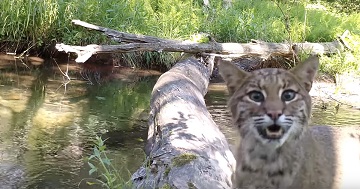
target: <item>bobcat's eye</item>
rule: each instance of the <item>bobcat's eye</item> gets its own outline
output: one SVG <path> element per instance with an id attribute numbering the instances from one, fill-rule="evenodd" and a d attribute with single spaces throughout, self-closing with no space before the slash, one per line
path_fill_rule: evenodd
<path id="1" fill-rule="evenodd" d="M 281 98 L 281 100 L 284 101 L 290 101 L 294 99 L 296 95 L 296 92 L 292 90 L 286 90 L 282 93 Z"/>
<path id="2" fill-rule="evenodd" d="M 249 98 L 254 101 L 257 102 L 263 102 L 264 100 L 264 96 L 261 92 L 257 91 L 252 91 L 248 93 Z"/>

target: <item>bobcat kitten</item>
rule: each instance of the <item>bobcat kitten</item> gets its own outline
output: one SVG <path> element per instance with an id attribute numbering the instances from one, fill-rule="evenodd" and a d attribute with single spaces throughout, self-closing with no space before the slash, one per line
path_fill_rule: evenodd
<path id="1" fill-rule="evenodd" d="M 232 178 L 233 188 L 250 189 L 308 189 L 312 188 L 321 189 L 339 188 L 336 184 L 337 162 L 335 155 L 336 145 L 331 143 L 331 138 L 338 129 L 327 127 L 308 128 L 309 120 L 311 113 L 311 98 L 309 94 L 313 80 L 319 66 L 319 58 L 311 55 L 308 59 L 289 70 L 274 68 L 269 68 L 246 72 L 227 61 L 220 62 L 219 69 L 221 75 L 225 81 L 230 95 L 228 106 L 231 112 L 234 125 L 239 129 L 239 142 L 234 153 L 237 164 Z M 348 182 L 350 188 L 351 182 L 359 186 L 360 174 L 358 179 Z M 360 139 L 360 132 L 351 135 Z"/>

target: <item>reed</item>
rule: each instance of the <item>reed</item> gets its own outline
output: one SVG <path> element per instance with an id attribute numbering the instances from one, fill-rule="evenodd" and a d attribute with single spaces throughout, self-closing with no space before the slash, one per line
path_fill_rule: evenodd
<path id="1" fill-rule="evenodd" d="M 296 1 L 273 1 L 267 0 L 233 1 L 231 8 L 225 9 L 223 5 L 223 0 L 210 0 L 210 7 L 204 7 L 201 0 L 108 0 L 104 1 L 88 0 L 0 0 L 0 44 L 12 47 L 14 51 L 22 51 L 29 48 L 38 49 L 43 49 L 57 42 L 67 43 L 72 45 L 101 44 L 109 44 L 113 43 L 103 35 L 71 24 L 71 19 L 78 19 L 106 27 L 126 32 L 150 35 L 172 39 L 188 39 L 194 34 L 202 32 L 209 33 L 219 42 L 247 42 L 252 39 L 274 42 L 290 41 L 295 42 L 317 42 L 332 41 L 346 30 L 350 30 L 355 39 L 360 37 L 360 13 L 353 10 L 353 1 L 344 0 L 335 2 L 302 0 Z M 356 43 L 353 54 L 354 58 L 359 58 L 359 47 Z M 169 58 L 159 58 L 166 60 L 168 64 L 177 60 Z M 145 60 L 155 59 L 146 54 Z M 156 52 L 149 55 L 156 56 Z M 335 72 L 339 70 L 333 66 Z"/>

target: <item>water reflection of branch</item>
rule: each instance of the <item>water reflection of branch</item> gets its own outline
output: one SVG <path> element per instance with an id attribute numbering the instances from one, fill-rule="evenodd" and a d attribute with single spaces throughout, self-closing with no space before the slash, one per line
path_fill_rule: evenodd
<path id="1" fill-rule="evenodd" d="M 19 59 L 22 64 L 28 69 L 30 69 L 30 67 L 22 60 L 24 59 Z"/>
<path id="2" fill-rule="evenodd" d="M 89 77 L 88 72 L 81 70 L 80 73 L 81 77 L 89 83 L 87 84 L 93 85 L 93 81 L 92 83 L 90 76 Z"/>
<path id="3" fill-rule="evenodd" d="M 63 76 L 64 80 L 62 84 L 55 90 L 57 91 L 60 87 L 64 86 L 64 95 L 66 92 L 67 84 L 70 83 L 71 79 L 69 75 L 68 74 L 68 65 L 67 63 L 66 70 L 65 72 L 62 71 L 57 62 L 55 59 L 53 59 L 59 70 Z"/>
<path id="4" fill-rule="evenodd" d="M 329 94 L 329 98 L 334 101 L 341 105 L 345 105 L 351 107 L 349 108 L 354 108 L 354 106 L 347 103 L 341 102 L 341 101 L 336 99 L 330 95 Z"/>
<path id="5" fill-rule="evenodd" d="M 325 93 L 328 97 L 330 99 L 338 103 L 338 104 L 347 106 L 351 108 L 354 108 L 355 106 L 348 103 L 343 102 L 335 98 L 330 94 L 326 92 Z"/>
<path id="6" fill-rule="evenodd" d="M 29 47 L 19 55 L 18 56 L 14 56 L 15 59 L 23 59 L 25 54 L 26 53 L 37 44 L 35 43 L 34 43 L 29 46 L 31 47 Z"/>
<path id="7" fill-rule="evenodd" d="M 96 71 L 93 73 L 93 77 L 94 82 L 93 83 L 92 79 L 92 76 L 89 74 L 92 74 L 91 71 L 87 70 L 83 68 L 80 72 L 81 77 L 89 83 L 87 84 L 94 85 L 94 83 L 95 81 L 95 83 L 100 84 L 101 78 L 101 73 Z"/>

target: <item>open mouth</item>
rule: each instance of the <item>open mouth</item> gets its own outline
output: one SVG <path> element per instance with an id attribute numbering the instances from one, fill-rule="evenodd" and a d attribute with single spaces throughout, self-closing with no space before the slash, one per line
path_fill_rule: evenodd
<path id="1" fill-rule="evenodd" d="M 269 126 L 264 129 L 258 130 L 260 135 L 265 138 L 268 139 L 279 139 L 283 136 L 284 132 L 284 129 L 280 126 L 275 124 L 270 126 Z"/>

